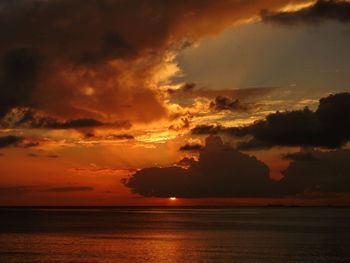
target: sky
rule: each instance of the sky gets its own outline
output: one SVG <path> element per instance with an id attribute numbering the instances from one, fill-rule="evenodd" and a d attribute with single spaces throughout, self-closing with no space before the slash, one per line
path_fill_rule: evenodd
<path id="1" fill-rule="evenodd" d="M 202 0 L 184 0 L 172 1 L 150 0 L 2 0 L 0 4 L 0 131 L 0 205 L 256 205 L 279 204 L 322 205 L 350 205 L 350 83 L 350 1 L 342 0 Z"/>

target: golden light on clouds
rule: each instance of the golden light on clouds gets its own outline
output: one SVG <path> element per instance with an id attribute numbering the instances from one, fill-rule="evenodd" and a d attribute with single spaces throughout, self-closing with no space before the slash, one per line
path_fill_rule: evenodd
<path id="1" fill-rule="evenodd" d="M 262 177 L 283 179 L 282 169 L 288 169 L 290 163 L 317 156 L 333 159 L 334 155 L 311 152 L 311 155 L 283 156 L 285 150 L 295 151 L 307 146 L 331 149 L 342 146 L 349 138 L 327 133 L 334 130 L 344 131 L 348 126 L 332 129 L 344 120 L 329 124 L 318 114 L 319 99 L 328 95 L 307 81 L 329 75 L 322 85 L 339 92 L 333 80 L 343 72 L 347 72 L 344 61 L 331 68 L 335 62 L 348 55 L 347 39 L 338 35 L 327 35 L 335 25 L 329 25 L 328 31 L 306 30 L 301 21 L 296 28 L 272 27 L 265 23 L 262 10 L 267 10 L 272 17 L 280 11 L 293 13 L 305 8 L 312 8 L 316 1 L 296 0 L 243 0 L 167 1 L 86 1 L 82 0 L 40 1 L 5 2 L 0 10 L 0 32 L 5 37 L 0 46 L 0 142 L 0 190 L 17 185 L 28 187 L 19 196 L 13 195 L 13 202 L 25 200 L 25 196 L 36 196 L 36 201 L 49 194 L 42 189 L 66 189 L 70 191 L 50 193 L 58 204 L 60 196 L 68 204 L 71 196 L 89 196 L 89 201 L 113 204 L 142 203 L 152 204 L 152 198 L 159 197 L 167 204 L 177 200 L 182 203 L 192 192 L 185 189 L 189 184 L 194 190 L 204 171 L 209 177 L 204 179 L 214 183 L 208 173 L 219 180 L 227 179 L 220 174 L 232 156 L 242 159 L 229 172 L 241 171 L 249 160 L 262 168 Z M 156 174 L 171 186 L 184 191 L 160 191 L 155 195 L 153 184 Z M 138 192 L 121 183 L 122 179 L 136 177 Z M 334 18 L 334 12 L 327 19 L 331 18 L 345 24 L 333 32 L 346 32 L 347 17 Z M 204 142 L 214 136 L 221 136 L 223 142 L 216 148 Z M 296 133 L 301 139 L 305 134 L 314 141 L 288 141 L 289 135 Z M 347 48 L 338 53 L 329 51 L 329 47 L 340 47 L 342 44 Z M 209 197 L 222 197 L 220 191 L 213 191 Z M 326 144 L 318 140 L 334 138 L 339 139 Z M 259 187 L 255 187 L 249 195 L 258 196 Z M 306 20 L 302 11 L 297 17 L 298 21 Z M 316 50 L 320 51 L 310 59 L 307 55 Z M 318 47 L 319 43 L 325 43 L 326 51 Z M 327 60 L 334 55 L 334 61 L 328 65 Z M 279 152 L 273 147 L 285 147 Z M 305 55 L 307 62 L 299 63 Z M 290 118 L 279 127 L 284 118 Z M 298 67 L 291 68 L 293 61 Z M 231 187 L 223 183 L 220 187 Z M 326 1 L 335 4 L 339 1 Z M 318 67 L 327 67 L 326 71 Z"/>
<path id="2" fill-rule="evenodd" d="M 291 3 L 287 5 L 280 9 L 280 11 L 285 12 L 292 12 L 296 11 L 309 7 L 313 5 L 318 1 L 316 0 L 305 0 L 304 2 L 298 3 Z"/>

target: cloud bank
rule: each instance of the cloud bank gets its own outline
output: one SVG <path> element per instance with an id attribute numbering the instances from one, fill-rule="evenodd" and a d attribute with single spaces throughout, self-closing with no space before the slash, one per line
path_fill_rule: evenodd
<path id="1" fill-rule="evenodd" d="M 157 167 L 141 169 L 121 182 L 134 193 L 149 197 L 161 197 L 165 198 L 173 196 L 181 198 L 208 198 L 213 197 L 217 198 L 240 197 L 279 197 L 294 196 L 298 194 L 313 193 L 350 193 L 350 150 L 339 150 L 326 152 L 314 151 L 293 153 L 285 157 L 292 160 L 288 167 L 283 173 L 284 177 L 278 181 L 272 180 L 269 175 L 269 169 L 265 164 L 254 157 L 240 152 L 222 143 L 220 137 L 210 135 L 206 140 L 206 145 L 201 149 L 198 161 L 191 158 L 185 158 L 173 166 L 161 168 Z"/>
<path id="2" fill-rule="evenodd" d="M 270 148 L 276 146 L 306 146 L 330 148 L 335 148 L 343 146 L 350 140 L 350 119 L 346 117 L 350 111 L 350 93 L 339 93 L 320 99 L 319 105 L 316 111 L 312 111 L 307 108 L 295 111 L 278 112 L 267 115 L 265 119 L 256 122 L 250 125 L 241 127 L 226 127 L 214 125 L 201 125 L 192 129 L 192 134 L 228 134 L 235 137 L 242 138 L 247 138 L 247 140 L 239 144 L 239 149 L 244 150 Z"/>

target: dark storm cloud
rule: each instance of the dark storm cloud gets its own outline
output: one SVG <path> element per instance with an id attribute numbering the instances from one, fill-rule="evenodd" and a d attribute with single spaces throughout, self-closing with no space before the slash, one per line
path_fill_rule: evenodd
<path id="1" fill-rule="evenodd" d="M 242 102 L 238 99 L 231 99 L 227 97 L 221 96 L 217 96 L 214 101 L 213 100 L 210 104 L 210 108 L 217 111 L 223 111 L 242 112 L 248 112 L 252 110 L 255 106 L 253 104 L 245 103 Z"/>
<path id="2" fill-rule="evenodd" d="M 132 177 L 124 181 L 124 184 L 134 192 L 145 196 L 164 197 L 168 197 L 172 196 L 188 198 L 223 197 L 231 197 L 264 196 L 272 194 L 274 182 L 269 179 L 269 170 L 267 166 L 255 158 L 233 149 L 223 144 L 220 137 L 208 137 L 206 141 L 206 146 L 200 150 L 199 160 L 195 161 L 187 158 L 188 169 L 175 166 L 164 168 L 157 167 L 138 170 Z"/>
<path id="3" fill-rule="evenodd" d="M 277 10 L 287 4 L 287 0 L 236 1 L 226 0 L 218 1 L 214 0 L 194 1 L 183 0 L 171 1 L 147 0 L 143 1 L 115 0 L 61 0 L 53 1 L 31 0 L 0 1 L 0 77 L 0 118 L 13 108 L 20 107 L 30 107 L 64 119 L 95 119 L 105 122 L 128 119 L 132 122 L 150 122 L 167 116 L 167 109 L 154 88 L 154 76 L 164 64 L 169 51 L 177 51 L 206 36 L 220 32 L 235 22 L 257 15 L 262 8 Z"/>
<path id="4" fill-rule="evenodd" d="M 186 144 L 180 147 L 179 150 L 182 151 L 198 151 L 202 149 L 204 147 L 200 144 L 194 143 L 196 144 Z"/>
<path id="5" fill-rule="evenodd" d="M 328 152 L 315 151 L 296 153 L 292 156 L 293 160 L 286 170 L 283 173 L 284 177 L 279 183 L 279 191 L 288 194 L 293 194 L 305 191 L 310 192 L 319 192 L 323 193 L 332 192 L 350 192 L 350 150 L 341 149 L 343 150 L 328 151 Z"/>
<path id="6" fill-rule="evenodd" d="M 45 192 L 60 193 L 75 192 L 82 192 L 93 191 L 94 189 L 93 187 L 87 186 L 76 186 L 72 187 L 74 186 L 70 187 L 59 187 L 49 188 L 41 191 Z"/>
<path id="7" fill-rule="evenodd" d="M 276 146 L 311 146 L 329 148 L 334 148 L 344 146 L 350 139 L 350 119 L 348 115 L 350 111 L 350 93 L 338 93 L 321 99 L 318 107 L 316 111 L 312 111 L 307 108 L 295 111 L 278 112 L 267 115 L 265 119 L 256 122 L 250 125 L 241 127 L 225 127 L 218 125 L 203 125 L 195 127 L 192 131 L 193 134 L 227 134 L 237 137 L 252 138 L 247 141 L 242 142 L 237 146 L 242 150 L 269 148 Z"/>
<path id="8" fill-rule="evenodd" d="M 105 62 L 112 58 L 124 58 L 135 54 L 135 51 L 132 46 L 125 42 L 125 40 L 117 33 L 107 33 L 103 38 L 102 42 L 103 42 L 102 46 L 101 46 L 100 50 L 87 52 L 83 54 L 79 62 L 83 64 L 96 64 L 100 62 Z"/>
<path id="9" fill-rule="evenodd" d="M 261 16 L 264 21 L 287 25 L 294 25 L 306 23 L 309 24 L 317 24 L 327 20 L 332 20 L 344 23 L 350 22 L 350 2 L 343 0 L 319 0 L 314 4 L 310 6 L 297 11 L 275 12 L 263 11 Z"/>

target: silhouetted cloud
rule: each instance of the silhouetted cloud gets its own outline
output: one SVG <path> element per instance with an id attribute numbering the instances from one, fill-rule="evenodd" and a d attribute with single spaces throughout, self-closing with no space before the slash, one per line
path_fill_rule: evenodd
<path id="1" fill-rule="evenodd" d="M 208 137 L 206 140 L 206 145 L 200 152 L 199 160 L 195 161 L 187 158 L 186 163 L 187 169 L 177 166 L 162 168 L 157 167 L 142 169 L 138 171 L 131 177 L 122 182 L 134 192 L 144 196 L 165 197 L 173 196 L 187 198 L 222 197 L 228 197 L 265 196 L 271 194 L 274 182 L 269 179 L 269 170 L 267 166 L 253 157 L 239 152 L 223 144 L 220 137 Z"/>
<path id="2" fill-rule="evenodd" d="M 206 135 L 210 134 L 211 135 L 215 135 L 221 132 L 224 132 L 226 128 L 220 125 L 207 125 L 203 124 L 205 125 L 198 125 L 191 130 L 191 133 L 197 135 Z"/>
<path id="3" fill-rule="evenodd" d="M 225 109 L 230 109 L 243 110 L 243 108 L 253 106 L 246 103 L 241 103 L 242 98 L 243 99 L 260 97 L 266 95 L 277 88 L 271 87 L 260 87 L 256 88 L 236 89 L 229 89 L 215 90 L 197 86 L 195 83 L 186 83 L 178 89 L 169 89 L 168 92 L 172 101 L 182 104 L 188 104 L 197 98 L 206 98 L 211 100 L 214 99 L 213 106 L 218 103 L 218 110 L 224 110 L 219 106 L 226 107 Z"/>
<path id="4" fill-rule="evenodd" d="M 265 119 L 256 122 L 250 125 L 241 127 L 225 127 L 218 125 L 204 125 L 198 126 L 192 129 L 192 134 L 227 134 L 238 137 L 252 137 L 250 140 L 239 143 L 238 145 L 241 150 L 268 148 L 275 146 L 312 146 L 328 148 L 334 148 L 342 146 L 350 140 L 350 119 L 347 117 L 350 111 L 350 93 L 338 93 L 321 99 L 318 107 L 316 111 L 312 111 L 307 108 L 295 111 L 278 112 L 267 115 Z"/>
<path id="5" fill-rule="evenodd" d="M 229 197 L 281 197 L 292 196 L 309 193 L 317 193 L 321 195 L 329 193 L 350 193 L 350 150 L 321 151 L 307 150 L 300 152 L 286 154 L 284 158 L 292 160 L 286 170 L 282 172 L 284 177 L 278 181 L 270 179 L 269 168 L 263 163 L 255 158 L 223 144 L 219 136 L 209 136 L 206 140 L 206 145 L 200 151 L 198 162 L 193 158 L 185 158 L 172 166 L 163 168 L 159 167 L 145 168 L 135 172 L 131 177 L 123 179 L 122 183 L 135 193 L 148 197 L 169 197 L 174 196 L 182 198 L 205 198 L 214 197 L 218 198 Z"/>
<path id="6" fill-rule="evenodd" d="M 27 148 L 34 147 L 39 145 L 39 141 L 30 139 L 23 137 L 15 135 L 7 135 L 5 136 L 0 136 L 0 148 L 12 147 Z"/>
<path id="7" fill-rule="evenodd" d="M 14 109 L 6 115 L 0 120 L 0 128 L 20 128 L 43 129 L 74 129 L 95 128 L 105 126 L 116 128 L 120 128 L 127 129 L 131 127 L 131 123 L 127 121 L 119 121 L 112 123 L 104 123 L 100 121 L 93 119 L 80 119 L 66 120 L 64 121 L 56 119 L 52 117 L 40 114 L 32 110 L 26 108 L 22 109 Z"/>
<path id="8" fill-rule="evenodd" d="M 344 23 L 350 22 L 350 2 L 343 0 L 318 0 L 312 5 L 308 7 L 295 11 L 287 11 L 275 12 L 263 11 L 261 15 L 264 21 L 287 25 L 291 25 L 302 24 L 306 23 L 309 24 L 318 24 L 324 21 L 328 20 L 332 20 Z"/>
<path id="9" fill-rule="evenodd" d="M 238 99 L 231 99 L 227 97 L 221 96 L 217 96 L 214 101 L 213 100 L 210 104 L 210 108 L 215 110 L 218 111 L 223 111 L 242 112 L 248 112 L 255 108 L 254 104 L 248 103 L 243 103 Z"/>
<path id="10" fill-rule="evenodd" d="M 189 129 L 190 127 L 190 119 L 185 117 L 180 119 L 180 123 L 176 124 L 171 124 L 173 125 L 169 126 L 169 130 L 179 131 Z"/>
<path id="11" fill-rule="evenodd" d="M 0 148 L 3 148 L 12 146 L 16 146 L 20 143 L 22 142 L 23 138 L 18 136 L 10 135 L 6 136 L 4 136 L 0 137 Z"/>
<path id="12" fill-rule="evenodd" d="M 350 150 L 344 149 L 339 150 L 325 152 L 319 151 L 315 151 L 295 153 L 291 156 L 293 160 L 286 170 L 283 172 L 284 176 L 279 183 L 279 192 L 286 194 L 293 194 L 306 191 L 309 192 L 318 192 L 322 193 L 333 192 L 350 192 Z"/>
<path id="13" fill-rule="evenodd" d="M 59 187 L 49 188 L 41 191 L 46 192 L 59 193 L 76 192 L 82 192 L 93 191 L 94 189 L 93 187 L 87 186 L 68 186 L 64 187 Z"/>
<path id="14" fill-rule="evenodd" d="M 180 147 L 179 150 L 182 151 L 197 151 L 201 150 L 203 146 L 200 144 L 195 143 L 193 144 L 186 144 Z"/>

